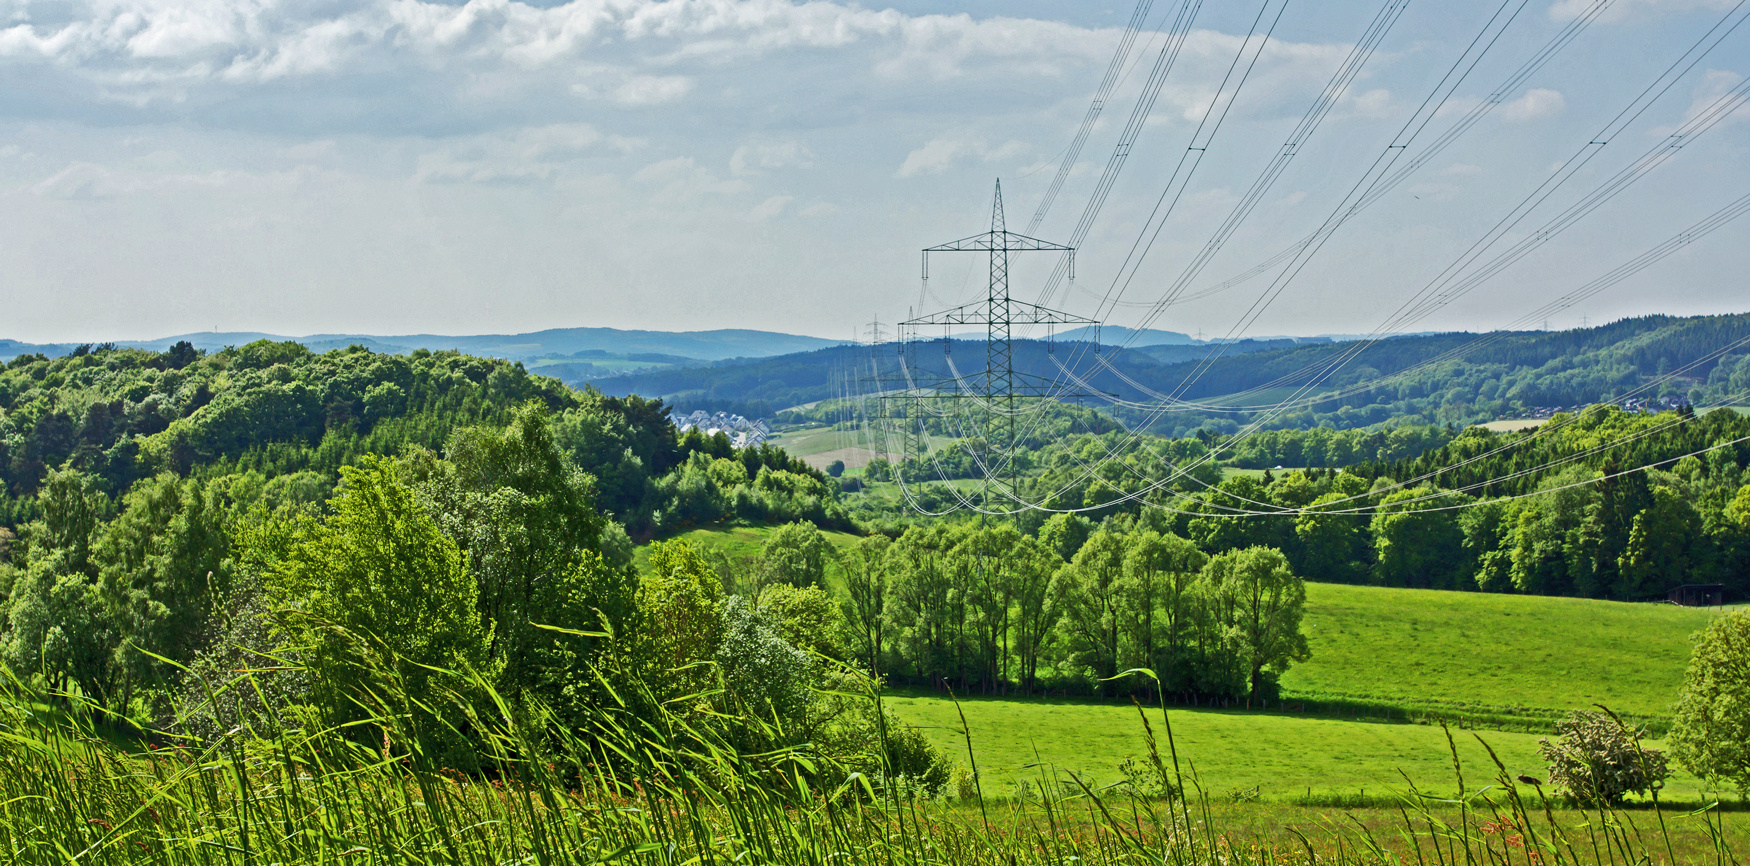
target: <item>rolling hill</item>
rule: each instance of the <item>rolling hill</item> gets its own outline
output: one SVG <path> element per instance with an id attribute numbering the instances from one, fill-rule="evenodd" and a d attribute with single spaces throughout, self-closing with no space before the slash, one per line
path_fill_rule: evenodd
<path id="1" fill-rule="evenodd" d="M 768 331 L 731 329 L 685 332 L 673 332 L 588 327 L 553 329 L 521 334 L 450 335 L 419 334 L 405 335 L 328 334 L 290 337 L 254 332 L 200 332 L 140 341 L 116 341 L 116 346 L 161 351 L 182 340 L 208 352 L 265 339 L 298 342 L 317 352 L 359 344 L 376 352 L 404 354 L 420 348 L 435 351 L 454 348 L 467 354 L 522 362 L 581 360 L 639 360 L 636 356 L 652 356 L 643 360 L 660 365 L 789 354 L 837 345 L 841 341 Z M 32 344 L 0 338 L 0 361 L 35 352 L 56 357 L 74 351 L 78 343 Z"/>
<path id="2" fill-rule="evenodd" d="M 1402 335 L 1367 344 L 1321 339 L 1241 342 L 1213 355 L 1211 344 L 1164 344 L 1131 349 L 1101 346 L 1097 354 L 1074 342 L 1019 341 L 1013 345 L 1016 369 L 1026 375 L 1056 380 L 1072 358 L 1086 381 L 1099 390 L 1130 401 L 1153 402 L 1161 393 L 1241 407 L 1258 405 L 1254 392 L 1274 389 L 1285 395 L 1317 379 L 1319 399 L 1271 418 L 1273 426 L 1357 427 L 1398 419 L 1464 424 L 1519 417 L 1542 410 L 1615 400 L 1664 376 L 1646 396 L 1726 402 L 1747 388 L 1735 382 L 1750 375 L 1744 352 L 1717 354 L 1750 337 L 1750 314 L 1688 317 L 1645 316 L 1591 328 L 1557 332 L 1519 331 Z M 894 348 L 842 345 L 802 353 L 631 373 L 603 384 L 612 393 L 660 397 L 682 406 L 763 415 L 837 396 L 851 382 L 868 392 L 900 383 Z M 947 339 L 918 344 L 906 366 L 915 381 L 935 380 L 953 388 L 956 374 L 970 382 L 983 370 L 985 351 L 981 341 Z M 1153 424 L 1158 433 L 1211 421 L 1243 423 L 1252 419 L 1248 413 L 1186 407 Z M 868 382 L 868 371 L 878 368 L 890 384 Z M 1141 412 L 1117 411 L 1131 421 L 1151 420 Z"/>

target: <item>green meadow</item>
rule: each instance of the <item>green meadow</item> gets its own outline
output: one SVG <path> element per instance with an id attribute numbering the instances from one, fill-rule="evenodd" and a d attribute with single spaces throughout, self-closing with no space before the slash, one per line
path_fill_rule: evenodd
<path id="1" fill-rule="evenodd" d="M 1309 583 L 1305 627 L 1313 657 L 1290 670 L 1282 679 L 1283 697 L 1290 701 L 1346 701 L 1419 713 L 1501 722 L 1518 717 L 1534 723 L 1596 704 L 1655 723 L 1664 719 L 1677 695 L 1690 651 L 1690 637 L 1718 613 L 1714 610 L 1581 599 L 1352 586 Z"/>
<path id="2" fill-rule="evenodd" d="M 1168 706 L 1168 716 L 1181 767 L 1217 799 L 1257 799 L 1275 802 L 1325 798 L 1385 800 L 1407 791 L 1406 777 L 1423 790 L 1449 795 L 1457 789 L 1446 732 L 1439 726 L 1345 720 L 1289 713 L 1199 709 Z M 958 704 L 971 734 L 972 750 L 987 796 L 1013 796 L 1023 781 L 1036 788 L 1046 778 L 1073 785 L 1072 772 L 1094 787 L 1123 780 L 1117 766 L 1126 758 L 1147 763 L 1148 741 L 1137 709 L 1128 699 L 1092 700 L 961 697 Z M 1498 772 L 1483 742 L 1499 756 L 1510 774 L 1543 777 L 1546 769 L 1536 753 L 1538 734 L 1454 729 L 1451 733 L 1470 789 L 1489 782 Z M 969 767 L 967 747 L 955 702 L 944 696 L 913 693 L 888 697 L 887 702 L 906 722 L 921 727 L 932 744 Z M 1695 803 L 1704 795 L 1700 782 L 1678 771 L 1663 792 L 1666 798 Z M 1146 709 L 1164 762 L 1171 768 L 1171 757 L 1159 706 Z"/>
<path id="3" fill-rule="evenodd" d="M 1454 789 L 1452 755 L 1439 720 L 1447 720 L 1472 788 L 1497 772 L 1482 742 L 1493 748 L 1512 775 L 1545 776 L 1536 743 L 1568 711 L 1603 704 L 1662 735 L 1688 659 L 1690 636 L 1718 612 L 1665 605 L 1318 584 L 1308 584 L 1306 627 L 1313 656 L 1283 676 L 1283 703 L 1262 711 L 1168 705 L 1179 757 L 1217 797 L 1285 802 L 1339 798 L 1361 801 L 1398 795 L 1411 783 L 1437 792 Z M 1123 759 L 1147 760 L 1143 724 L 1130 700 L 960 697 L 986 793 L 1005 794 L 1072 772 L 1094 785 L 1117 781 Z M 920 726 L 934 745 L 970 765 L 956 705 L 943 694 L 913 691 L 891 697 L 889 703 L 907 722 Z M 1677 771 L 1663 796 L 1696 803 L 1708 794 L 1698 780 Z M 1165 757 L 1167 746 L 1158 706 L 1148 710 Z"/>

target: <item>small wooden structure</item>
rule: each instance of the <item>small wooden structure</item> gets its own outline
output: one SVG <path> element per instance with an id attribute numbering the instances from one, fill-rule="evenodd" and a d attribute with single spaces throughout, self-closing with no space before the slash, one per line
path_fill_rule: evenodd
<path id="1" fill-rule="evenodd" d="M 1723 604 L 1725 588 L 1723 584 L 1697 584 L 1677 586 L 1668 593 L 1668 601 L 1673 604 L 1684 606 L 1714 606 Z"/>

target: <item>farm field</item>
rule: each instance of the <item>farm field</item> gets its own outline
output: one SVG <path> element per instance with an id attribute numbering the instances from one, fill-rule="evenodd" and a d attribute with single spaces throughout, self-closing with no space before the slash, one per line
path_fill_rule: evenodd
<path id="1" fill-rule="evenodd" d="M 1712 610 L 1553 597 L 1450 592 L 1308 583 L 1305 627 L 1313 657 L 1282 677 L 1283 696 L 1288 700 L 1343 700 L 1449 715 L 1457 713 L 1551 718 L 1598 703 L 1637 717 L 1663 720 L 1676 696 L 1690 652 L 1689 637 L 1717 614 Z"/>
<path id="2" fill-rule="evenodd" d="M 826 426 L 797 428 L 778 432 L 768 439 L 769 444 L 783 449 L 792 456 L 803 458 L 855 445 L 860 435 L 856 431 L 836 430 Z"/>
<path id="3" fill-rule="evenodd" d="M 1504 419 L 1481 423 L 1476 426 L 1498 433 L 1514 432 L 1524 430 L 1532 429 L 1547 423 L 1548 419 Z"/>
<path id="4" fill-rule="evenodd" d="M 1169 707 L 1174 739 L 1188 775 L 1193 766 L 1204 786 L 1218 800 L 1247 795 L 1253 787 L 1261 800 L 1285 801 L 1308 796 L 1392 796 L 1408 790 L 1401 772 L 1420 787 L 1449 793 L 1456 787 L 1446 735 L 1438 726 L 1365 722 L 1277 713 Z M 965 697 L 960 699 L 987 796 L 1013 795 L 1022 779 L 1038 786 L 1043 767 L 1080 774 L 1091 786 L 1121 780 L 1117 765 L 1127 757 L 1147 762 L 1147 742 L 1137 710 L 1128 700 L 1016 699 Z M 887 703 L 905 722 L 919 726 L 934 746 L 966 765 L 967 752 L 954 702 L 945 696 L 914 694 L 888 698 Z M 1537 734 L 1490 731 L 1479 733 L 1512 773 L 1543 777 L 1547 772 L 1536 752 Z M 1454 736 L 1469 788 L 1475 789 L 1497 775 L 1487 752 L 1470 731 L 1454 730 Z M 1704 794 L 1699 781 L 1676 770 L 1662 797 L 1667 800 L 1698 802 Z M 1165 762 L 1171 764 L 1158 706 L 1148 712 Z"/>
<path id="5" fill-rule="evenodd" d="M 1660 605 L 1308 583 L 1306 628 L 1314 655 L 1283 677 L 1283 693 L 1290 706 L 1314 704 L 1306 714 L 1168 706 L 1181 758 L 1193 765 L 1218 799 L 1256 787 L 1259 797 L 1284 802 L 1310 795 L 1359 797 L 1365 790 L 1390 796 L 1406 789 L 1400 770 L 1417 784 L 1444 791 L 1452 787 L 1451 755 L 1439 726 L 1359 720 L 1352 715 L 1439 716 L 1485 722 L 1479 732 L 1515 775 L 1545 776 L 1535 734 L 1568 711 L 1600 702 L 1662 731 L 1689 656 L 1689 636 L 1717 612 Z M 1128 700 L 969 697 L 961 699 L 983 779 L 1010 794 L 1023 778 L 1037 785 L 1040 763 L 1104 784 L 1120 779 L 1116 766 L 1125 758 L 1147 758 L 1141 720 Z M 922 727 L 933 744 L 965 763 L 966 745 L 952 701 L 935 693 L 912 692 L 889 700 L 905 721 Z M 1470 730 L 1453 731 L 1472 788 L 1494 775 L 1493 764 Z M 1678 772 L 1662 796 L 1697 803 L 1707 794 L 1698 780 Z M 1165 751 L 1157 707 L 1149 713 Z"/>

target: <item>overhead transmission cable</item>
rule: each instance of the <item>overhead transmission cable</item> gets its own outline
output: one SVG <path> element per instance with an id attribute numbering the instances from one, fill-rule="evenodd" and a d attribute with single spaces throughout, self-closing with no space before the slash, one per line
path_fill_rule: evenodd
<path id="1" fill-rule="evenodd" d="M 1357 202 L 1355 211 L 1363 209 L 1379 200 L 1445 150 L 1497 107 L 1570 43 L 1613 4 L 1616 0 L 1595 0 L 1497 86 L 1487 97 L 1474 105 L 1415 157 L 1377 184 Z M 1190 293 L 1181 293 L 1165 302 L 1167 306 L 1205 298 L 1239 285 L 1273 269 L 1294 257 L 1301 248 L 1315 241 L 1319 235 L 1315 232 L 1248 270 L 1224 281 Z M 1157 307 L 1162 301 L 1111 302 L 1111 306 Z"/>
<path id="2" fill-rule="evenodd" d="M 1237 228 L 1330 112 L 1400 17 L 1409 0 L 1387 0 L 1303 116 L 1287 140 L 1207 244 L 1201 257 L 1186 271 L 1193 274 Z M 1135 272 L 1189 184 L 1191 178 L 1261 54 L 1286 6 L 1279 8 L 1269 30 L 1248 63 L 1233 94 L 1225 101 L 1221 97 L 1239 62 L 1237 55 L 1179 162 L 1108 289 L 1107 298 L 1120 294 Z M 1085 353 L 1088 342 L 1077 343 L 1072 368 Z M 1207 124 L 1218 105 L 1220 109 L 1213 126 Z M 1268 2 L 1260 11 L 1260 20 L 1269 7 Z M 1064 380 L 1061 375 L 1054 380 L 1054 388 Z M 1103 317 L 1105 309 L 1103 304 L 1096 320 Z M 1189 160 L 1189 169 L 1179 176 Z"/>
<path id="3" fill-rule="evenodd" d="M 1363 340 L 1348 348 L 1298 391 L 1296 396 L 1315 386 L 1379 339 L 1380 334 L 1409 320 L 1404 311 L 1415 309 L 1424 297 L 1444 283 L 1453 281 L 1473 261 L 1584 165 L 1612 135 L 1623 131 L 1745 20 L 1742 12 L 1749 0 L 1742 0 L 1658 77 L 1605 127 L 1604 133 L 1592 139 L 1550 179 L 1541 184 L 1470 249 Z M 1511 255 L 1518 259 L 1614 196 L 1669 157 L 1677 149 L 1730 115 L 1743 101 L 1750 88 L 1749 79 L 1713 101 L 1637 162 L 1635 167 L 1621 172 L 1531 237 L 1484 266 L 1490 277 L 1501 268 L 1490 266 Z M 1242 432 L 1241 441 L 1280 413 L 1281 409 L 1268 410 Z M 1175 390 L 1180 393 L 1208 368 L 1205 364 Z M 1145 427 L 1169 407 L 1161 406 L 1140 426 Z M 1463 288 L 1468 291 L 1476 281 Z"/>
<path id="4" fill-rule="evenodd" d="M 1202 0 L 1180 0 L 1166 29 L 1166 37 L 1092 192 L 1067 241 L 1067 246 L 1078 247 L 1085 239 L 1124 166 L 1178 58 L 1202 4 Z M 1205 112 L 1205 123 L 1219 101 L 1221 92 L 1256 35 L 1258 28 L 1274 4 L 1278 11 L 1253 55 L 1253 63 L 1274 29 L 1288 0 L 1264 0 L 1217 93 L 1216 99 Z M 1055 197 L 1054 191 L 1047 200 L 1042 202 L 1029 226 L 1030 234 L 1043 219 Z M 1065 254 L 1053 268 L 1051 281 L 1059 280 L 1070 271 L 1069 257 Z M 1059 178 L 1067 177 L 1074 163 L 1067 159 L 1060 167 Z M 1040 304 L 1047 304 L 1049 291 L 1054 282 L 1049 282 L 1039 298 Z"/>
<path id="5" fill-rule="evenodd" d="M 1434 365 L 1466 355 L 1506 338 L 1518 327 L 1545 319 L 1592 297 L 1668 257 L 1750 211 L 1750 195 L 1745 195 L 1655 246 L 1573 291 L 1520 316 L 1501 330 L 1481 335 L 1470 341 L 1383 377 L 1354 384 L 1333 392 L 1323 392 L 1295 401 L 1277 404 L 1285 408 L 1309 407 L 1391 384 Z M 1133 408 L 1152 408 L 1160 401 L 1171 401 L 1178 408 L 1207 412 L 1227 413 L 1254 412 L 1262 407 L 1256 405 L 1220 404 L 1177 398 L 1150 389 L 1104 358 L 1097 358 L 1102 368 L 1155 401 L 1149 403 L 1115 400 L 1115 404 Z M 1294 372 L 1229 395 L 1229 399 L 1287 386 Z M 1085 388 L 1095 387 L 1079 376 L 1072 376 L 1072 381 Z"/>
<path id="6" fill-rule="evenodd" d="M 1024 233 L 1031 236 L 1043 220 L 1078 160 L 1081 152 L 1114 88 L 1121 79 L 1123 70 L 1137 36 L 1145 22 L 1154 0 L 1139 0 L 1122 35 L 1101 81 L 1076 133 L 1065 153 L 1051 184 L 1042 198 Z"/>

